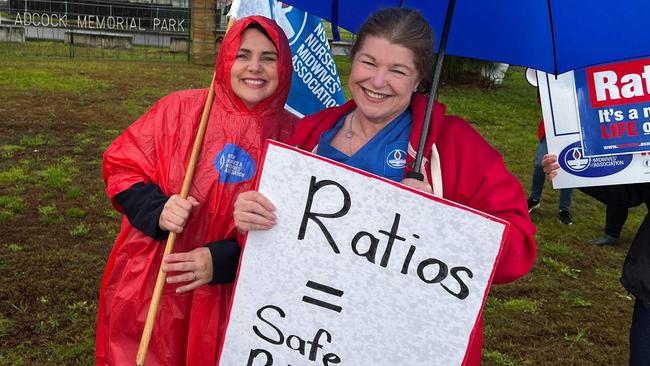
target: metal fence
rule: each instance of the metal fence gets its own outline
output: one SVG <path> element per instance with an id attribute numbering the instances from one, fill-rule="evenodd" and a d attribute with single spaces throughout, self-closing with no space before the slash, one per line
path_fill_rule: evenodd
<path id="1" fill-rule="evenodd" d="M 148 3 L 129 1 L 97 0 L 0 0 L 0 54 L 48 56 L 63 57 L 82 57 L 139 60 L 188 61 L 191 47 L 190 28 L 191 15 L 188 0 L 144 0 Z M 223 12 L 217 9 L 217 28 L 226 24 Z"/>

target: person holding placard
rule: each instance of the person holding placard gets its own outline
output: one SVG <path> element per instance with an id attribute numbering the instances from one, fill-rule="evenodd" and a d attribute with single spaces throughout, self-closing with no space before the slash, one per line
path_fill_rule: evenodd
<path id="1" fill-rule="evenodd" d="M 122 227 L 108 261 L 100 290 L 96 344 L 96 365 L 115 365 L 134 364 L 139 343 L 160 264 L 169 275 L 162 296 L 147 356 L 147 363 L 153 365 L 215 365 L 231 297 L 234 269 L 239 251 L 238 243 L 228 240 L 237 236 L 232 216 L 234 198 L 238 193 L 251 189 L 264 142 L 268 138 L 285 141 L 293 131 L 295 118 L 283 109 L 289 93 L 292 70 L 290 48 L 284 32 L 274 21 L 261 17 L 248 17 L 235 23 L 225 37 L 218 55 L 215 70 L 215 98 L 191 188 L 187 200 L 179 195 L 208 90 L 192 90 L 175 92 L 161 99 L 111 144 L 104 154 L 103 173 L 107 192 L 114 206 L 125 214 Z M 176 242 L 175 253 L 163 258 L 164 244 L 169 232 L 182 233 Z"/>
<path id="2" fill-rule="evenodd" d="M 644 219 L 637 232 L 624 261 L 622 274 L 620 280 L 622 284 L 628 292 L 635 296 L 635 301 L 629 336 L 630 344 L 630 354 L 629 362 L 630 366 L 645 366 L 650 365 L 650 212 Z M 581 191 L 595 198 L 608 206 L 612 204 L 625 209 L 637 206 L 644 202 L 650 209 L 650 183 L 638 183 L 622 185 L 582 187 Z M 557 156 L 553 154 L 546 154 L 541 162 L 547 179 L 552 180 L 558 173 L 560 166 L 557 161 Z"/>
<path id="3" fill-rule="evenodd" d="M 541 206 L 541 197 L 545 180 L 545 175 L 541 163 L 543 158 L 548 152 L 543 119 L 539 121 L 538 130 L 538 144 L 536 148 L 530 195 L 527 202 L 529 213 Z M 558 216 L 561 223 L 568 225 L 572 225 L 572 218 L 570 211 L 572 192 L 572 188 L 560 189 L 559 205 L 558 208 Z"/>
<path id="4" fill-rule="evenodd" d="M 436 102 L 431 127 L 428 132 L 425 153 L 421 171 L 426 174 L 424 181 L 404 177 L 412 168 L 428 99 L 417 90 L 424 90 L 429 78 L 428 67 L 433 64 L 434 34 L 428 22 L 416 10 L 405 8 L 386 8 L 370 16 L 361 27 L 351 52 L 352 62 L 349 80 L 349 89 L 353 99 L 342 106 L 330 108 L 302 119 L 289 143 L 317 154 L 377 175 L 502 218 L 511 224 L 506 243 L 500 255 L 493 279 L 493 283 L 507 283 L 523 276 L 529 271 L 535 258 L 534 225 L 530 222 L 524 190 L 516 178 L 508 172 L 499 153 L 493 148 L 462 118 L 445 115 L 445 106 Z M 273 204 L 259 192 L 249 191 L 239 195 L 235 204 L 235 225 L 241 231 L 270 229 L 276 222 Z M 465 365 L 478 365 L 480 361 L 482 337 L 482 319 L 474 329 Z"/>

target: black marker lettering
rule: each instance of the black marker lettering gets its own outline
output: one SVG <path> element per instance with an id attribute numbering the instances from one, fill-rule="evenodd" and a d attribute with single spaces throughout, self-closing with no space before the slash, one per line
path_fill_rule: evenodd
<path id="1" fill-rule="evenodd" d="M 318 225 L 335 253 L 340 255 L 340 251 L 335 241 L 323 223 L 318 217 L 335 218 L 341 217 L 347 214 L 351 206 L 351 202 L 350 195 L 346 189 L 340 184 L 331 180 L 324 180 L 316 182 L 316 177 L 312 175 L 311 179 L 308 196 L 298 236 L 298 240 L 303 240 L 305 236 L 308 220 L 312 220 Z M 311 212 L 312 205 L 315 193 L 322 187 L 333 185 L 340 189 L 343 196 L 343 207 L 337 212 L 332 214 L 324 213 L 317 213 Z"/>
<path id="2" fill-rule="evenodd" d="M 388 240 L 387 245 L 380 264 L 383 267 L 387 267 L 392 249 L 395 239 L 403 241 L 406 239 L 397 235 L 400 219 L 400 213 L 395 213 L 393 224 L 390 233 L 383 230 L 379 230 L 379 232 L 388 236 Z"/>
<path id="3" fill-rule="evenodd" d="M 265 320 L 262 314 L 266 309 L 270 309 L 274 310 L 279 314 L 281 318 L 285 317 L 284 311 L 280 308 L 276 306 L 272 305 L 266 305 L 258 310 L 256 314 L 257 314 L 258 319 L 267 324 L 276 331 L 279 339 L 275 340 L 262 334 L 262 333 L 257 326 L 253 326 L 253 330 L 255 334 L 259 337 L 272 344 L 279 345 L 284 342 L 284 337 L 281 331 L 269 321 Z"/>
<path id="4" fill-rule="evenodd" d="M 452 291 L 446 286 L 442 283 L 441 285 L 445 290 L 454 296 L 463 301 L 469 294 L 469 289 L 467 285 L 459 278 L 457 273 L 461 271 L 466 273 L 470 279 L 473 278 L 473 273 L 468 268 L 464 267 L 455 267 L 451 269 L 450 274 L 460 285 L 460 292 L 456 293 Z"/>
<path id="5" fill-rule="evenodd" d="M 352 240 L 351 244 L 353 252 L 357 255 L 366 257 L 368 261 L 374 264 L 375 263 L 375 259 L 377 248 L 379 241 L 376 237 L 369 233 L 364 231 L 360 231 L 360 232 L 356 234 Z M 370 240 L 370 244 L 366 252 L 362 253 L 358 250 L 357 244 L 362 237 L 368 237 Z"/>

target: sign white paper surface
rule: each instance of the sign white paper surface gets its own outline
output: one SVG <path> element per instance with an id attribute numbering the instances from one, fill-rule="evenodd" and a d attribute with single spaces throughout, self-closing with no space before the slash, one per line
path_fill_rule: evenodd
<path id="1" fill-rule="evenodd" d="M 464 359 L 470 336 L 484 303 L 496 259 L 507 231 L 507 223 L 477 211 L 388 182 L 277 143 L 268 145 L 258 189 L 276 205 L 277 225 L 271 230 L 250 232 L 244 248 L 220 365 L 375 365 L 460 365 Z"/>
<path id="2" fill-rule="evenodd" d="M 583 154 L 578 100 L 576 94 L 574 71 L 556 76 L 538 71 L 537 76 L 545 128 L 546 138 L 549 153 L 557 155 L 560 168 L 557 175 L 553 180 L 554 189 L 562 188 L 596 186 L 644 182 L 650 181 L 650 155 L 646 153 L 625 154 L 587 157 Z"/>

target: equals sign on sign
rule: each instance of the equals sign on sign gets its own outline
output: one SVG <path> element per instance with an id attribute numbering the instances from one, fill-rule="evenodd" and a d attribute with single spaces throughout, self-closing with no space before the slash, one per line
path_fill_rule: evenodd
<path id="1" fill-rule="evenodd" d="M 309 280 L 306 285 L 306 287 L 319 291 L 323 292 L 329 295 L 332 295 L 339 298 L 345 293 L 338 289 L 325 285 Z M 307 296 L 303 296 L 302 301 L 310 304 L 318 306 L 340 313 L 343 307 L 324 301 L 320 300 Z"/>

